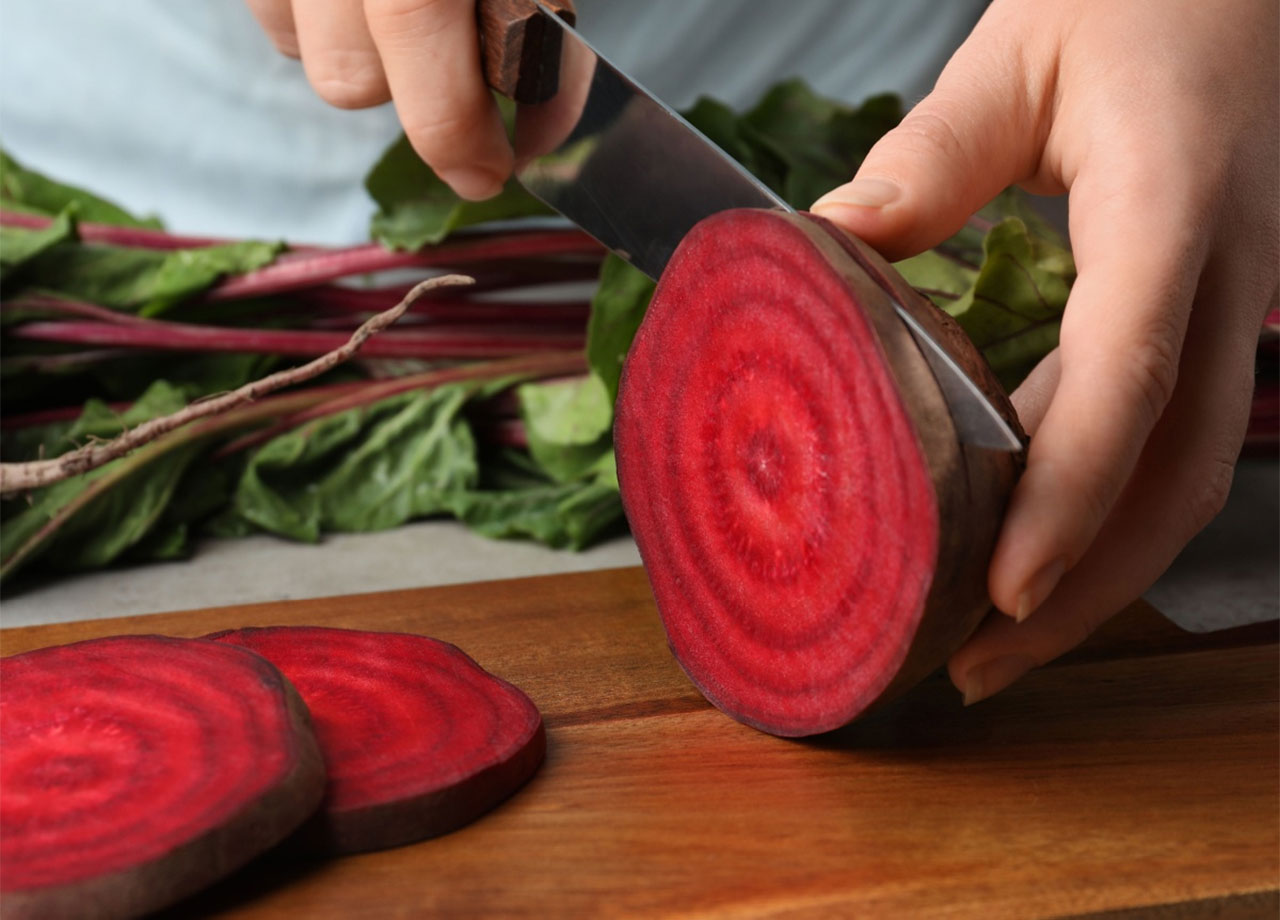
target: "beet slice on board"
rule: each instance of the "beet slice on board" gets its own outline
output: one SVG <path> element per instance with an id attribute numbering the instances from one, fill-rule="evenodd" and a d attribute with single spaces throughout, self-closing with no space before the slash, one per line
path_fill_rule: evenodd
<path id="1" fill-rule="evenodd" d="M 0 912 L 6 918 L 112 918 L 137 916 L 170 904 L 222 877 L 287 836 L 317 808 L 324 790 L 324 769 L 303 703 L 277 670 L 260 657 L 245 650 L 207 641 L 149 636 L 121 636 L 37 650 L 0 660 Z"/>
<path id="2" fill-rule="evenodd" d="M 208 637 L 252 649 L 276 665 L 296 687 L 310 709 L 330 781 L 315 827 L 303 833 L 329 852 L 349 853 L 395 846 L 443 834 L 473 821 L 516 791 L 535 773 L 545 754 L 545 733 L 539 710 L 521 690 L 487 672 L 454 645 L 417 635 L 318 627 L 266 627 L 220 632 Z"/>
<path id="3" fill-rule="evenodd" d="M 969 635 L 987 611 L 986 570 L 1005 504 L 1022 466 L 1022 456 L 961 446 L 943 395 L 923 355 L 873 276 L 888 287 L 956 356 L 1017 429 L 1016 415 L 989 368 L 952 320 L 911 289 L 871 250 L 816 217 L 741 209 L 718 214 L 698 224 L 675 251 L 625 363 L 618 399 L 615 438 L 623 500 L 673 652 L 708 699 L 735 718 L 773 734 L 799 737 L 840 727 L 933 671 Z"/>

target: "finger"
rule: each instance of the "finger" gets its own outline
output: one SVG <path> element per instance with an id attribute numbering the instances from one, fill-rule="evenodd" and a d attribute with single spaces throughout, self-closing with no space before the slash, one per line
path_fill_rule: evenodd
<path id="1" fill-rule="evenodd" d="M 498 193 L 512 169 L 512 153 L 495 103 L 482 75 L 473 0 L 364 0 L 368 26 L 379 53 L 401 123 L 415 150 L 457 194 L 469 199 L 482 199 Z"/>
<path id="2" fill-rule="evenodd" d="M 246 0 L 247 5 L 263 30 L 279 52 L 289 57 L 298 58 L 300 54 L 291 6 L 289 0 Z"/>
<path id="3" fill-rule="evenodd" d="M 1028 435 L 1034 436 L 1043 420 L 1058 385 L 1061 373 L 1061 354 L 1056 348 L 1039 362 L 1011 395 L 1011 399 L 1021 424 Z"/>
<path id="4" fill-rule="evenodd" d="M 1173 394 L 1195 283 L 1204 262 L 1201 205 L 1191 190 L 1153 182 L 1150 176 L 1195 175 L 1178 165 L 1147 162 L 1141 174 L 1114 166 L 1124 158 L 1107 155 L 1108 169 L 1084 171 L 1072 191 L 1072 214 L 1088 215 L 1072 222 L 1079 276 L 1068 299 L 1060 334 L 1060 378 L 1051 403 L 1030 446 L 1027 467 L 1011 499 L 990 568 L 989 589 L 995 606 L 1018 619 L 1025 618 L 1046 599 L 1063 573 L 1078 562 L 1115 503 L 1149 435 Z"/>
<path id="5" fill-rule="evenodd" d="M 1000 11 L 989 11 L 944 69 L 933 91 L 912 109 L 899 126 L 875 143 L 852 181 L 830 192 L 813 204 L 811 210 L 860 237 L 892 260 L 915 254 L 946 239 L 962 227 L 967 219 L 1007 186 L 1024 181 L 1036 172 L 1046 133 L 1044 113 L 1030 101 L 1038 97 L 1037 76 L 1020 66 L 1029 57 L 1017 49 L 1007 55 L 999 52 L 1020 34 L 996 20 Z"/>
<path id="6" fill-rule="evenodd" d="M 1256 341 L 1252 311 L 1240 308 L 1240 297 L 1259 297 L 1248 289 L 1243 272 L 1233 278 L 1207 272 L 1201 289 L 1223 291 L 1225 303 L 1212 303 L 1202 296 L 1195 309 L 1182 370 L 1183 383 L 1155 430 L 1115 510 L 1079 564 L 1067 574 L 1035 615 L 1021 624 L 1003 616 L 991 616 L 949 663 L 950 676 L 969 704 L 1000 691 L 1034 667 L 1044 664 L 1079 644 L 1105 620 L 1141 595 L 1161 575 L 1188 540 L 1215 516 L 1225 502 L 1247 420 L 1253 383 L 1252 362 Z"/>
<path id="7" fill-rule="evenodd" d="M 308 81 L 319 96 L 333 106 L 348 109 L 365 108 L 389 101 L 391 97 L 377 49 L 367 27 L 361 0 L 293 0 L 293 19 L 296 30 L 296 39 Z"/>

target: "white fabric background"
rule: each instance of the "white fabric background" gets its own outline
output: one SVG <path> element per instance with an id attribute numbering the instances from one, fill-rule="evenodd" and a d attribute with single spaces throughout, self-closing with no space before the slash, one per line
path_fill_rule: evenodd
<path id="1" fill-rule="evenodd" d="M 334 110 L 312 94 L 299 64 L 277 54 L 240 0 L 0 0 L 0 142 L 19 160 L 56 177 L 91 188 L 134 210 L 158 214 L 176 231 L 337 243 L 365 239 L 371 208 L 359 180 L 398 131 L 392 106 L 356 112 Z M 823 93 L 853 101 L 892 89 L 913 100 L 927 91 L 947 57 L 972 26 L 984 4 L 975 0 L 800 0 L 784 4 L 752 0 L 579 0 L 579 25 L 589 40 L 667 102 L 681 107 L 705 92 L 742 107 L 777 79 L 803 75 Z"/>

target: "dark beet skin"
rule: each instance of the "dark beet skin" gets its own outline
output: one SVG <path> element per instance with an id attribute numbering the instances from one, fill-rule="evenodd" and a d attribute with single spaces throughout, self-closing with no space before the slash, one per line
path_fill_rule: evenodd
<path id="1" fill-rule="evenodd" d="M 1012 409 L 964 335 L 862 245 L 811 217 L 765 211 L 732 211 L 715 215 L 696 226 L 674 253 L 624 366 L 614 430 L 622 495 L 673 651 L 688 674 L 713 703 L 745 723 L 779 735 L 810 735 L 842 726 L 934 670 L 971 632 L 989 608 L 984 577 L 1005 503 L 1021 467 L 1021 456 L 962 447 L 931 369 L 880 284 L 888 286 L 970 369 L 1012 420 Z"/>
<path id="2" fill-rule="evenodd" d="M 324 790 L 324 771 L 304 704 L 277 670 L 252 652 L 207 641 L 149 636 L 121 636 L 43 649 L 0 660 L 0 863 L 0 912 L 6 918 L 117 918 L 138 916 L 171 904 L 221 878 L 286 837 L 316 809 Z"/>
<path id="3" fill-rule="evenodd" d="M 474 820 L 510 796 L 535 773 L 545 755 L 545 730 L 537 708 L 520 689 L 490 674 L 455 646 L 422 636 L 318 627 L 267 627 L 218 632 L 208 638 L 249 648 L 267 658 L 290 679 L 310 708 L 330 779 L 322 809 L 300 834 L 300 842 L 332 852 L 345 853 L 392 847 L 447 833 Z"/>

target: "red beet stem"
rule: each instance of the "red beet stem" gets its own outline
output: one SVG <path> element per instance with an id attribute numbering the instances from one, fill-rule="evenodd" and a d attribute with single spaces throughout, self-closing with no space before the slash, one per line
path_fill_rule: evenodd
<path id="1" fill-rule="evenodd" d="M 580 300 L 508 301 L 477 300 L 470 297 L 454 297 L 444 298 L 428 296 L 420 298 L 409 307 L 407 314 L 433 322 L 568 324 L 585 323 L 589 315 L 590 303 Z M 361 289 L 326 285 L 289 294 L 288 298 L 303 307 L 340 313 L 366 313 L 379 312 L 400 301 L 408 292 L 411 286 L 401 286 Z"/>
<path id="2" fill-rule="evenodd" d="M 149 321 L 136 315 L 115 310 L 84 301 L 80 301 L 49 294 L 33 293 L 0 303 L 0 312 L 16 313 L 28 310 L 41 310 L 68 316 L 80 317 L 114 324 L 133 325 L 145 325 Z"/>
<path id="3" fill-rule="evenodd" d="M 0 417 L 0 429 L 13 430 L 78 419 L 84 411 L 83 406 L 68 406 Z M 118 414 L 128 409 L 130 402 L 116 402 L 108 404 L 110 411 Z"/>
<path id="4" fill-rule="evenodd" d="M 477 281 L 469 290 L 473 293 L 496 290 L 505 290 L 576 281 L 595 281 L 598 277 L 604 250 L 600 250 L 596 253 L 565 257 L 553 257 L 506 260 L 489 267 L 469 266 L 468 271 Z"/>
<path id="5" fill-rule="evenodd" d="M 233 352 L 309 356 L 323 354 L 342 346 L 350 339 L 346 333 L 305 330 L 273 330 L 210 326 L 141 319 L 128 323 L 84 321 L 32 322 L 16 327 L 11 333 L 14 337 L 38 341 L 206 352 Z M 455 326 L 427 331 L 386 332 L 369 340 L 361 349 L 363 356 L 432 359 L 456 359 L 498 357 L 540 351 L 557 351 L 583 347 L 583 333 L 550 331 L 533 328 L 511 328 L 496 330 L 480 327 Z"/>
<path id="6" fill-rule="evenodd" d="M 54 373 L 74 368 L 80 365 L 87 365 L 123 357 L 135 357 L 142 351 L 137 349 L 115 348 L 105 348 L 46 355 L 28 355 L 8 356 L 4 358 L 6 370 L 15 371 L 20 370 L 42 373 Z"/>
<path id="7" fill-rule="evenodd" d="M 264 428 L 246 434 L 222 446 L 213 456 L 217 459 L 256 446 L 312 420 L 373 403 L 400 393 L 471 380 L 488 380 L 509 377 L 522 380 L 541 379 L 584 371 L 587 362 L 580 351 L 547 353 L 441 369 L 403 377 L 346 386 L 345 392 L 336 393 L 331 399 L 314 402 Z"/>
<path id="8" fill-rule="evenodd" d="M 481 418 L 472 420 L 473 428 L 480 439 L 489 444 L 520 449 L 527 449 L 529 444 L 527 431 L 521 419 Z"/>
<path id="9" fill-rule="evenodd" d="M 225 280 L 206 295 L 211 300 L 235 299 L 299 290 L 346 277 L 407 268 L 441 268 L 535 256 L 593 254 L 600 252 L 600 244 L 577 229 L 512 233 L 471 239 L 456 239 L 419 252 L 391 251 L 377 244 L 367 244 L 344 249 L 285 254 L 267 267 Z"/>
<path id="10" fill-rule="evenodd" d="M 126 227 L 88 222 L 77 222 L 77 231 L 82 242 L 117 246 L 165 250 L 209 247 L 234 242 L 229 239 L 212 237 L 181 235 L 150 228 Z M 48 217 L 9 210 L 0 210 L 0 226 L 17 227 L 27 229 L 45 229 L 52 221 Z"/>

